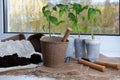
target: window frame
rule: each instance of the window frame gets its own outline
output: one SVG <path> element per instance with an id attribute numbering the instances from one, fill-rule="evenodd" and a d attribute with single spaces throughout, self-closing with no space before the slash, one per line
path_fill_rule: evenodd
<path id="1" fill-rule="evenodd" d="M 20 32 L 10 32 L 8 31 L 8 27 L 9 27 L 9 19 L 8 18 L 9 18 L 9 15 L 8 15 L 9 14 L 9 11 L 8 11 L 8 6 L 10 6 L 8 5 L 9 0 L 2 0 L 2 4 L 3 4 L 3 33 L 20 33 Z M 94 34 L 94 35 L 98 35 L 98 36 L 120 36 L 120 25 L 119 25 L 119 34 Z M 34 32 L 22 32 L 26 34 L 33 34 Z M 119 2 L 119 13 L 120 13 L 120 2 Z M 76 35 L 77 33 L 72 33 L 72 35 Z M 81 35 L 90 35 L 90 34 L 81 34 Z M 55 34 L 60 34 L 60 33 L 55 33 Z M 48 34 L 48 33 L 44 33 L 44 34 Z M 120 15 L 119 15 L 119 18 L 120 18 Z M 120 19 L 119 20 L 120 20 Z M 119 22 L 120 22 L 120 21 Z"/>
<path id="2" fill-rule="evenodd" d="M 8 1 L 9 0 L 3 0 L 3 33 L 10 33 L 6 31 L 9 29 L 8 28 L 8 18 L 7 20 L 8 14 L 7 16 L 8 10 L 8 3 L 7 5 Z"/>
<path id="3" fill-rule="evenodd" d="M 0 22 L 0 27 L 1 25 L 0 30 L 0 34 L 4 33 L 3 32 L 3 0 L 0 0 L 0 17 L 1 15 Z"/>

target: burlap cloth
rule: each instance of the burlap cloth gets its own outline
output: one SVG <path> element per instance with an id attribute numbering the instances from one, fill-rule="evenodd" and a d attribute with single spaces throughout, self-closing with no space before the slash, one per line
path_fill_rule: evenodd
<path id="1" fill-rule="evenodd" d="M 0 75 L 34 75 L 40 77 L 52 77 L 57 79 L 58 80 L 120 80 L 120 70 L 116 70 L 111 68 L 106 68 L 108 69 L 104 72 L 99 71 L 94 69 L 92 69 L 87 66 L 81 65 L 83 64 L 78 64 L 77 61 L 70 61 L 72 62 L 65 63 L 62 67 L 58 68 L 51 68 L 43 66 L 35 67 L 37 68 L 22 69 L 14 70 L 3 72 L 0 73 Z M 100 55 L 100 60 L 98 61 L 102 61 L 112 63 L 119 63 L 120 65 L 120 57 L 114 57 L 116 58 L 111 57 L 107 57 L 102 55 Z"/>

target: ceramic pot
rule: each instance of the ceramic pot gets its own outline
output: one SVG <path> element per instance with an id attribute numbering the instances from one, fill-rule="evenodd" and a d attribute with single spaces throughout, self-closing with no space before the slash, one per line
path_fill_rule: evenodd
<path id="1" fill-rule="evenodd" d="M 76 58 L 80 58 L 78 57 L 82 58 L 86 58 L 86 54 L 85 43 L 85 39 L 76 38 L 74 41 L 75 53 Z"/>
<path id="2" fill-rule="evenodd" d="M 87 54 L 87 58 L 92 62 L 94 62 L 98 60 L 99 59 L 100 47 L 100 41 L 98 40 L 91 40 L 89 39 L 85 41 L 86 45 Z"/>

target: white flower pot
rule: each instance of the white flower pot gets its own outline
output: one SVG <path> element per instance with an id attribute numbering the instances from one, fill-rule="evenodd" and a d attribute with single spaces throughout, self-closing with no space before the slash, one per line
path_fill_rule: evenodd
<path id="1" fill-rule="evenodd" d="M 70 39 L 69 40 L 68 47 L 66 53 L 66 57 L 70 57 L 73 56 L 74 50 L 74 39 L 72 38 Z"/>
<path id="2" fill-rule="evenodd" d="M 100 41 L 98 40 L 92 40 L 88 39 L 84 42 L 86 43 L 87 57 L 91 62 L 94 62 L 98 60 L 99 59 L 100 47 Z"/>
<path id="3" fill-rule="evenodd" d="M 86 54 L 85 43 L 85 39 L 76 38 L 74 41 L 75 53 L 76 58 L 80 58 L 78 57 L 82 58 L 86 58 Z"/>

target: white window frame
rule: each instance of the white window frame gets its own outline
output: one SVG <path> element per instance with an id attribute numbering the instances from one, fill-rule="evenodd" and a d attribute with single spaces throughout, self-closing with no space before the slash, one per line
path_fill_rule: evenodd
<path id="1" fill-rule="evenodd" d="M 4 31 L 3 29 L 4 33 L 8 31 L 6 30 L 10 30 L 8 29 L 6 28 L 9 28 L 9 23 L 8 19 L 9 21 L 8 17 L 9 19 L 8 13 L 9 15 L 9 10 L 7 9 L 9 9 L 8 5 L 9 7 L 8 2 L 10 0 L 3 0 L 3 14 L 4 18 L 3 16 L 4 25 L 3 23 L 4 29 L 3 27 Z"/>
<path id="2" fill-rule="evenodd" d="M 1 15 L 0 22 L 0 34 L 4 33 L 3 32 L 3 0 L 0 0 L 0 17 Z"/>

